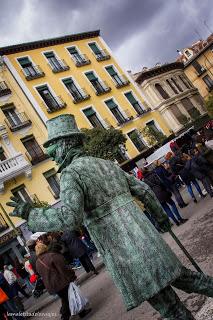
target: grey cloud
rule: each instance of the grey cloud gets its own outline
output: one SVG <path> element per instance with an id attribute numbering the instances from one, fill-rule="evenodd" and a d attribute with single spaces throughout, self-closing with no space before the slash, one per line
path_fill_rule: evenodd
<path id="1" fill-rule="evenodd" d="M 207 20 L 211 24 L 213 20 L 213 14 L 211 8 L 211 0 L 200 1 L 198 0 L 130 0 L 44 0 L 1 0 L 0 25 L 1 34 L 0 39 L 0 46 L 20 42 L 29 41 L 101 28 L 102 36 L 122 63 L 125 68 L 136 70 L 140 69 L 143 65 L 152 66 L 159 61 L 163 62 L 174 60 L 177 55 L 175 51 L 188 45 L 193 41 L 199 38 L 193 29 L 198 29 L 205 38 L 208 33 L 203 24 L 203 20 Z"/>

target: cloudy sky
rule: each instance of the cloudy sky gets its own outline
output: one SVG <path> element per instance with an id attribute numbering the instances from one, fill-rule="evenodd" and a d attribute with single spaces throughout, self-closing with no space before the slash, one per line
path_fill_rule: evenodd
<path id="1" fill-rule="evenodd" d="M 183 48 L 199 38 L 205 38 L 210 32 L 204 24 L 205 20 L 212 31 L 213 27 L 213 19 L 212 0 L 0 0 L 0 46 L 36 40 L 68 34 L 98 29 L 101 29 L 101 34 L 123 66 L 127 70 L 139 71 L 144 66 L 152 67 L 158 62 L 168 62 L 174 60 L 177 55 L 176 50 Z"/>

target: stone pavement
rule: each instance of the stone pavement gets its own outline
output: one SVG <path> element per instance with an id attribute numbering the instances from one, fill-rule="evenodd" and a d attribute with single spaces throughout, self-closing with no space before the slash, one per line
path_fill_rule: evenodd
<path id="1" fill-rule="evenodd" d="M 213 276 L 212 259 L 213 261 L 213 200 L 208 196 L 204 199 L 199 199 L 198 205 L 190 200 L 187 192 L 183 193 L 185 201 L 190 204 L 181 211 L 182 216 L 190 220 L 179 227 L 175 226 L 172 229 L 205 273 Z M 85 318 L 85 320 L 161 320 L 160 315 L 145 302 L 140 306 L 126 313 L 126 311 L 119 293 L 105 269 L 103 269 L 97 277 L 93 277 L 82 283 L 81 290 L 91 303 L 92 313 Z M 183 302 L 193 313 L 197 320 L 213 320 L 212 309 L 213 311 L 213 299 L 209 299 L 204 296 L 193 294 L 189 295 L 183 292 L 177 290 L 177 292 Z M 193 268 L 188 260 L 168 233 L 163 235 L 163 237 L 186 267 L 193 269 Z M 54 316 L 51 317 L 55 320 L 59 320 L 60 299 L 58 299 L 47 306 L 44 306 L 41 311 L 45 313 L 54 312 Z M 49 319 L 49 316 L 39 315 L 34 317 L 33 320 L 45 319 Z"/>

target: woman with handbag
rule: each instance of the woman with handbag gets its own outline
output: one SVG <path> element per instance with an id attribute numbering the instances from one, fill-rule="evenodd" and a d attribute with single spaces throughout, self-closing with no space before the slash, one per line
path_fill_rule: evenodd
<path id="1" fill-rule="evenodd" d="M 71 314 L 69 306 L 69 301 L 68 292 L 70 283 L 76 281 L 76 276 L 74 271 L 66 265 L 65 259 L 61 253 L 48 251 L 48 247 L 44 244 L 40 242 L 38 242 L 35 248 L 37 257 L 36 265 L 36 269 L 42 278 L 42 279 L 47 290 L 51 295 L 56 294 L 61 298 L 62 306 L 60 311 L 61 315 L 61 320 L 69 320 Z M 82 309 L 78 314 L 81 319 L 88 314 L 92 309 Z"/>

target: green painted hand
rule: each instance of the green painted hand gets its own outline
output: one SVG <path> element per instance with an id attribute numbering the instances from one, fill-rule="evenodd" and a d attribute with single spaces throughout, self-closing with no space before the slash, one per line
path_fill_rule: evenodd
<path id="1" fill-rule="evenodd" d="M 32 207 L 33 206 L 29 203 L 25 202 L 22 200 L 18 198 L 14 197 L 10 197 L 10 199 L 13 201 L 5 203 L 7 204 L 7 205 L 14 208 L 13 212 L 9 214 L 11 215 L 9 216 L 14 216 L 22 218 L 26 220 L 28 219 L 29 213 Z"/>

